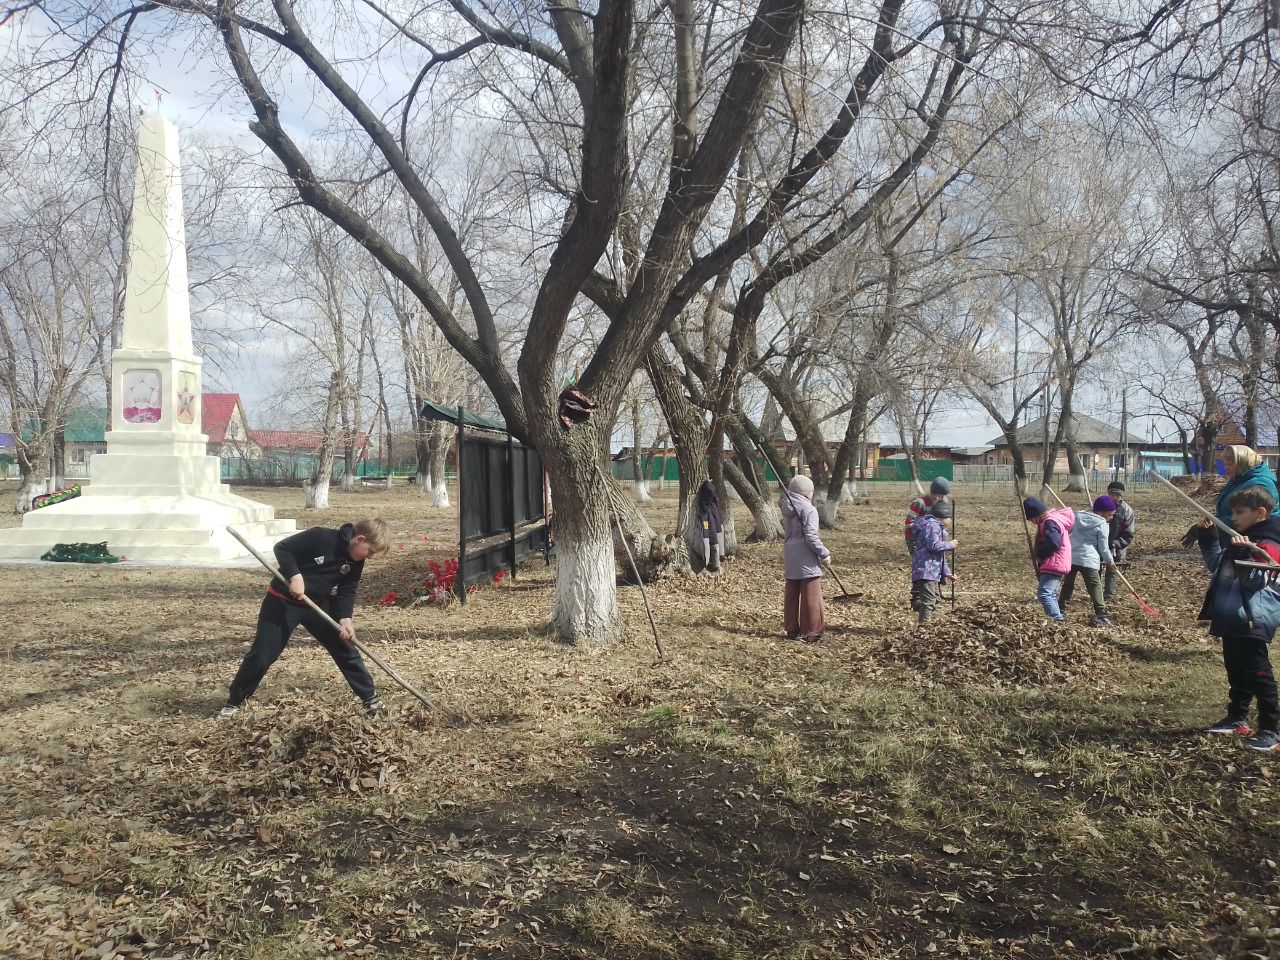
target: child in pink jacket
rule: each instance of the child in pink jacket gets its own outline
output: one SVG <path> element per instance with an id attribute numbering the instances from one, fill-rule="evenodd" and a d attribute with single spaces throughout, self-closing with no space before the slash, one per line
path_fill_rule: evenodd
<path id="1" fill-rule="evenodd" d="M 1033 551 L 1038 575 L 1037 598 L 1047 615 L 1057 623 L 1065 619 L 1058 605 L 1058 590 L 1064 576 L 1072 570 L 1072 556 L 1069 535 L 1075 523 L 1075 513 L 1068 508 L 1049 510 L 1043 502 L 1031 496 L 1023 501 L 1024 516 L 1038 525 Z"/>

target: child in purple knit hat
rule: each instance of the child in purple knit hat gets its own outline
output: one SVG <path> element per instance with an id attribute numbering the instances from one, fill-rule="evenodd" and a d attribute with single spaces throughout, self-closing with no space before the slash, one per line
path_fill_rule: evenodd
<path id="1" fill-rule="evenodd" d="M 1077 575 L 1082 576 L 1094 608 L 1094 626 L 1112 627 L 1107 610 L 1101 571 L 1103 567 L 1110 571 L 1115 565 L 1110 548 L 1110 520 L 1116 509 L 1116 505 L 1112 497 L 1103 494 L 1094 500 L 1090 511 L 1076 511 L 1076 522 L 1070 533 L 1072 563 L 1070 571 L 1064 579 L 1058 604 L 1064 615 L 1074 591 Z"/>

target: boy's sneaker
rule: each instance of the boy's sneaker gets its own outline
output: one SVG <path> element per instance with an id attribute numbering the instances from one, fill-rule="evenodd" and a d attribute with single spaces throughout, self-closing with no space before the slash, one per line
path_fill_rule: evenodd
<path id="1" fill-rule="evenodd" d="M 241 708 L 240 704 L 227 703 L 220 710 L 217 716 L 221 719 L 228 718 L 239 712 Z"/>
<path id="2" fill-rule="evenodd" d="M 1249 749 L 1266 752 L 1275 750 L 1280 747 L 1280 734 L 1272 730 L 1262 730 L 1243 744 Z"/>
<path id="3" fill-rule="evenodd" d="M 378 695 L 375 696 L 362 704 L 366 713 L 371 714 L 384 714 L 388 711 L 385 705 Z"/>
<path id="4" fill-rule="evenodd" d="M 1093 624 L 1098 627 L 1109 628 L 1113 627 L 1113 623 L 1107 615 L 1096 615 L 1094 618 Z"/>
<path id="5" fill-rule="evenodd" d="M 1226 716 L 1219 721 L 1205 728 L 1204 732 L 1210 734 L 1247 736 L 1253 732 L 1247 721 Z"/>

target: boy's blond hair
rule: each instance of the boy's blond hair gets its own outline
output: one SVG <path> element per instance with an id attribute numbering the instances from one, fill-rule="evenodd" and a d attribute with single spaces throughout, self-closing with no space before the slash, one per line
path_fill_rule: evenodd
<path id="1" fill-rule="evenodd" d="M 354 535 L 364 536 L 375 554 L 382 553 L 389 549 L 389 535 L 388 526 L 385 520 L 379 516 L 375 517 L 362 519 L 354 525 Z"/>
<path id="2" fill-rule="evenodd" d="M 1224 461 L 1236 467 L 1237 472 L 1254 468 L 1263 462 L 1260 454 L 1250 447 L 1245 445 L 1229 445 L 1224 454 Z"/>

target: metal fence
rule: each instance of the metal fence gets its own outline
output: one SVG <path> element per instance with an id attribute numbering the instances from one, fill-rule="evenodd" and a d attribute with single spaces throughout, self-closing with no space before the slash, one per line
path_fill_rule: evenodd
<path id="1" fill-rule="evenodd" d="M 1013 469 L 1011 465 L 957 465 L 955 469 L 954 481 L 959 485 L 974 487 L 986 487 L 1013 486 Z M 1090 490 L 1098 493 L 1105 492 L 1106 486 L 1118 477 L 1114 470 L 1093 469 L 1084 472 Z M 1119 471 L 1119 478 L 1131 490 L 1145 490 L 1153 486 L 1144 469 L 1126 477 L 1125 471 Z M 1026 474 L 1030 485 L 1037 486 L 1042 475 L 1042 463 L 1038 461 L 1026 461 Z M 1065 470 L 1057 469 L 1054 475 L 1054 486 L 1064 487 L 1069 477 Z"/>

